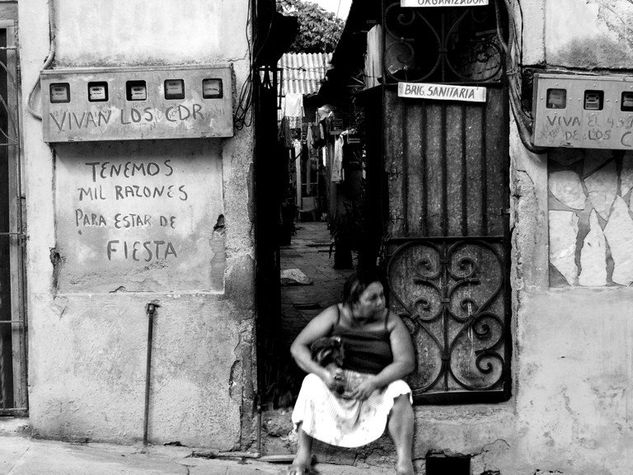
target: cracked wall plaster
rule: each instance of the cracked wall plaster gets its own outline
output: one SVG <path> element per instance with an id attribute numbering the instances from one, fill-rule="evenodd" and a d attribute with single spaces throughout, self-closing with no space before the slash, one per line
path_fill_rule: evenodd
<path id="1" fill-rule="evenodd" d="M 607 283 L 606 260 L 606 241 L 602 229 L 599 224 L 596 211 L 592 209 L 590 217 L 590 230 L 583 242 L 580 259 L 581 267 L 581 271 L 579 277 L 579 284 L 582 286 L 603 286 Z"/>
<path id="2" fill-rule="evenodd" d="M 577 209 L 583 209 L 585 205 L 585 196 L 579 176 L 576 172 L 564 170 L 551 173 L 549 177 L 549 187 L 554 197 L 562 203 L 570 208 Z"/>
<path id="3" fill-rule="evenodd" d="M 629 208 L 621 197 L 617 197 L 614 204 L 614 208 L 611 217 L 604 230 L 605 235 L 611 251 L 611 255 L 614 262 L 614 267 L 612 279 L 615 283 L 623 285 L 630 285 L 633 281 L 633 220 L 629 212 Z"/>
<path id="4" fill-rule="evenodd" d="M 576 282 L 578 269 L 575 261 L 576 257 L 576 238 L 578 231 L 578 218 L 575 213 L 568 211 L 549 211 L 549 218 L 550 240 L 550 261 L 565 278 L 570 285 L 574 285 Z"/>
<path id="5" fill-rule="evenodd" d="M 598 170 L 586 177 L 584 181 L 588 192 L 588 197 L 597 213 L 605 220 L 609 218 L 610 211 L 617 192 L 618 176 L 616 172 L 616 168 L 615 161 L 611 161 Z"/>

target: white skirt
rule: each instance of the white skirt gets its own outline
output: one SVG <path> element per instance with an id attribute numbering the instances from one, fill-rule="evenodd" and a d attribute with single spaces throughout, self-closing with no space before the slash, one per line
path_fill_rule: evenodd
<path id="1" fill-rule="evenodd" d="M 330 391 L 322 380 L 316 374 L 308 374 L 304 379 L 292 415 L 292 420 L 296 429 L 300 423 L 301 428 L 311 437 L 331 445 L 350 448 L 365 445 L 379 438 L 384 432 L 390 412 L 394 404 L 394 400 L 401 395 L 407 395 L 412 403 L 411 388 L 402 380 L 396 380 L 385 387 L 375 391 L 364 401 L 342 398 Z M 344 373 L 354 373 L 346 369 Z"/>

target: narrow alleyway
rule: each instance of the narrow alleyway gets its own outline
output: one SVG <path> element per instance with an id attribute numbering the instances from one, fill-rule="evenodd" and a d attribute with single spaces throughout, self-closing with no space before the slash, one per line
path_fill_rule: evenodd
<path id="1" fill-rule="evenodd" d="M 351 269 L 338 270 L 333 268 L 333 255 L 330 251 L 331 238 L 326 222 L 298 222 L 296 228 L 296 233 L 292 238 L 291 245 L 280 247 L 280 265 L 282 271 L 292 269 L 299 269 L 312 283 L 308 285 L 299 285 L 295 282 L 282 280 L 281 295 L 282 329 L 284 341 L 289 346 L 293 339 L 305 326 L 311 319 L 324 309 L 340 300 L 344 282 L 351 273 Z"/>
<path id="2" fill-rule="evenodd" d="M 288 353 L 291 343 L 308 322 L 324 309 L 340 300 L 344 281 L 354 271 L 350 269 L 337 270 L 333 268 L 334 258 L 330 251 L 331 237 L 326 222 L 298 222 L 290 245 L 280 247 L 281 291 L 281 322 L 279 335 L 276 335 L 276 354 L 279 359 L 275 373 L 270 382 L 275 386 L 270 393 L 275 407 L 288 407 L 293 405 L 304 374 L 296 365 Z"/>

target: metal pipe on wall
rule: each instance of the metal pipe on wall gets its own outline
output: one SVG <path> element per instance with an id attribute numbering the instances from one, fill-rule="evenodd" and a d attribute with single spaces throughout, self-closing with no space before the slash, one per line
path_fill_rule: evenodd
<path id="1" fill-rule="evenodd" d="M 148 317 L 147 347 L 146 370 L 145 393 L 144 416 L 143 444 L 148 446 L 149 407 L 149 403 L 151 384 L 151 364 L 152 350 L 153 334 L 154 318 L 156 313 L 156 309 L 161 306 L 154 302 L 149 302 L 146 306 L 146 313 Z"/>

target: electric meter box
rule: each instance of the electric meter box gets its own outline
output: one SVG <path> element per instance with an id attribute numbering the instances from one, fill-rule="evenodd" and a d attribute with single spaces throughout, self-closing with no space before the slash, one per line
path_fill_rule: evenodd
<path id="1" fill-rule="evenodd" d="M 230 66 L 197 66 L 188 66 L 113 68 L 85 68 L 46 70 L 41 72 L 43 136 L 46 142 L 54 143 L 61 142 L 228 137 L 233 136 L 233 74 Z"/>
<path id="2" fill-rule="evenodd" d="M 534 119 L 533 132 L 533 142 L 535 146 L 548 147 L 616 149 L 633 150 L 633 77 L 615 76 L 589 76 L 542 73 L 537 73 L 534 78 L 533 115 Z"/>

